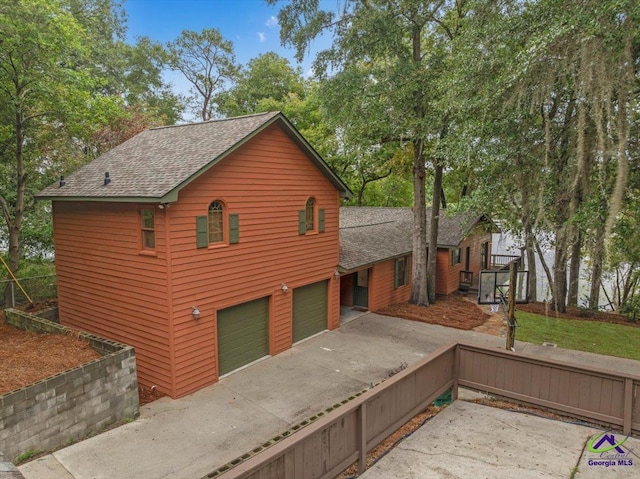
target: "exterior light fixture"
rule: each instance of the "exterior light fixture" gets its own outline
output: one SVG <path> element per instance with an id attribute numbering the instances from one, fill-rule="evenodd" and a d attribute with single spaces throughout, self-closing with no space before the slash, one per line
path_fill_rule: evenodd
<path id="1" fill-rule="evenodd" d="M 288 287 L 286 284 L 287 283 L 283 283 L 281 287 L 282 292 L 285 293 L 287 292 L 289 288 Z"/>
<path id="2" fill-rule="evenodd" d="M 340 273 L 337 267 L 334 272 L 334 277 L 337 278 L 340 276 Z"/>
<path id="3" fill-rule="evenodd" d="M 200 316 L 200 311 L 198 307 L 196 306 L 195 305 L 192 309 L 192 315 L 194 320 L 199 320 Z"/>

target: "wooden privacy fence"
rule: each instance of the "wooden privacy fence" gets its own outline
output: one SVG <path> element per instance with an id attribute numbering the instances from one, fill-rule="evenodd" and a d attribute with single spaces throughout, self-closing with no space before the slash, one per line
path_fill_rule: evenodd
<path id="1" fill-rule="evenodd" d="M 609 427 L 621 428 L 625 434 L 640 433 L 640 376 L 631 376 L 610 371 L 590 369 L 557 361 L 544 360 L 511 352 L 483 348 L 457 342 L 442 348 L 308 426 L 282 440 L 265 451 L 248 458 L 222 475 L 219 470 L 207 476 L 222 479 L 331 479 L 358 460 L 360 474 L 366 469 L 366 454 L 415 415 L 421 412 L 447 390 L 452 389 L 452 400 L 456 400 L 459 386 L 487 392 L 530 404 L 566 413 Z"/>

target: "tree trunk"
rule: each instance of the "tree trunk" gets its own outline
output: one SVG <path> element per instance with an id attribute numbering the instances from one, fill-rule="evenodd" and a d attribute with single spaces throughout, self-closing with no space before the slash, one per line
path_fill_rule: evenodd
<path id="1" fill-rule="evenodd" d="M 579 286 L 579 280 L 581 260 L 581 254 L 583 239 L 582 231 L 578 231 L 571 249 L 571 254 L 569 274 L 569 282 L 568 297 L 567 301 L 569 305 L 577 306 L 578 302 Z"/>
<path id="2" fill-rule="evenodd" d="M 424 139 L 415 139 L 413 143 L 414 156 L 413 175 L 414 198 L 413 213 L 414 218 L 413 239 L 413 270 L 410 303 L 425 306 L 429 304 L 428 289 L 426 237 L 426 201 L 425 180 Z M 412 33 L 412 60 L 416 68 L 420 68 L 422 59 L 421 48 L 422 35 L 421 28 L 415 24 Z M 415 96 L 415 102 L 414 111 L 416 119 L 422 121 L 425 115 L 423 103 L 423 91 L 419 89 L 414 92 Z"/>
<path id="3" fill-rule="evenodd" d="M 427 272 L 426 229 L 425 176 L 425 164 L 423 154 L 423 143 L 420 139 L 414 142 L 414 159 L 413 176 L 414 198 L 413 215 L 414 219 L 413 238 L 413 256 L 412 267 L 413 267 L 410 303 L 425 306 L 429 304 L 427 292 Z"/>
<path id="4" fill-rule="evenodd" d="M 562 313 L 566 313 L 567 285 L 567 252 L 569 245 L 569 232 L 566 224 L 556 230 L 556 239 L 555 252 L 552 293 L 552 306 L 555 311 Z"/>
<path id="5" fill-rule="evenodd" d="M 604 240 L 605 225 L 604 221 L 599 221 L 595 234 L 595 240 L 593 244 L 593 249 L 591 253 L 591 260 L 592 266 L 590 279 L 591 283 L 588 304 L 589 309 L 597 309 L 599 304 L 600 289 L 604 259 Z"/>
<path id="6" fill-rule="evenodd" d="M 435 171 L 433 187 L 433 197 L 431 209 L 430 222 L 429 248 L 428 253 L 427 278 L 427 287 L 430 303 L 435 303 L 436 287 L 437 245 L 439 222 L 440 202 L 442 186 L 443 167 L 440 160 L 436 160 L 435 165 Z"/>
<path id="7" fill-rule="evenodd" d="M 16 149 L 16 174 L 17 186 L 15 204 L 13 214 L 13 220 L 8 222 L 7 226 L 9 230 L 9 265 L 12 272 L 16 274 L 18 270 L 20 261 L 20 234 L 23 222 L 25 201 L 25 182 L 26 176 L 25 172 L 23 146 L 24 142 L 24 122 L 21 107 L 18 107 L 15 117 Z"/>
<path id="8" fill-rule="evenodd" d="M 533 234 L 531 224 L 527 221 L 525 221 L 525 248 L 527 259 L 527 267 L 529 274 L 528 296 L 530 301 L 537 301 L 537 271 L 535 257 L 535 248 Z"/>

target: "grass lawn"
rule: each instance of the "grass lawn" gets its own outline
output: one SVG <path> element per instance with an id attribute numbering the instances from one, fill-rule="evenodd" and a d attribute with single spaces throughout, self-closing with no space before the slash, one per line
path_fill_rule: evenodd
<path id="1" fill-rule="evenodd" d="M 603 322 L 581 320 L 557 319 L 522 311 L 517 311 L 516 316 L 519 326 L 516 330 L 516 340 L 537 344 L 541 344 L 545 341 L 555 343 L 558 347 L 632 359 L 640 360 L 640 328 Z"/>

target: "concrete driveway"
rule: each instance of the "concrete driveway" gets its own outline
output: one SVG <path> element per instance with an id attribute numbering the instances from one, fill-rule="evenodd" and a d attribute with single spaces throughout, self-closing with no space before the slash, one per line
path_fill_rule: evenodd
<path id="1" fill-rule="evenodd" d="M 275 357 L 266 359 L 228 376 L 216 384 L 179 400 L 164 398 L 141 408 L 140 419 L 21 466 L 20 470 L 27 479 L 122 479 L 199 478 L 268 440 L 294 424 L 388 376 L 390 370 L 398 368 L 402 362 L 413 363 L 439 347 L 454 341 L 463 341 L 487 347 L 504 348 L 505 340 L 497 337 L 377 315 L 370 313 L 351 321 L 337 330 L 318 335 Z M 606 368 L 634 372 L 640 370 L 639 362 L 551 348 L 517 343 L 516 349 L 522 352 Z"/>

